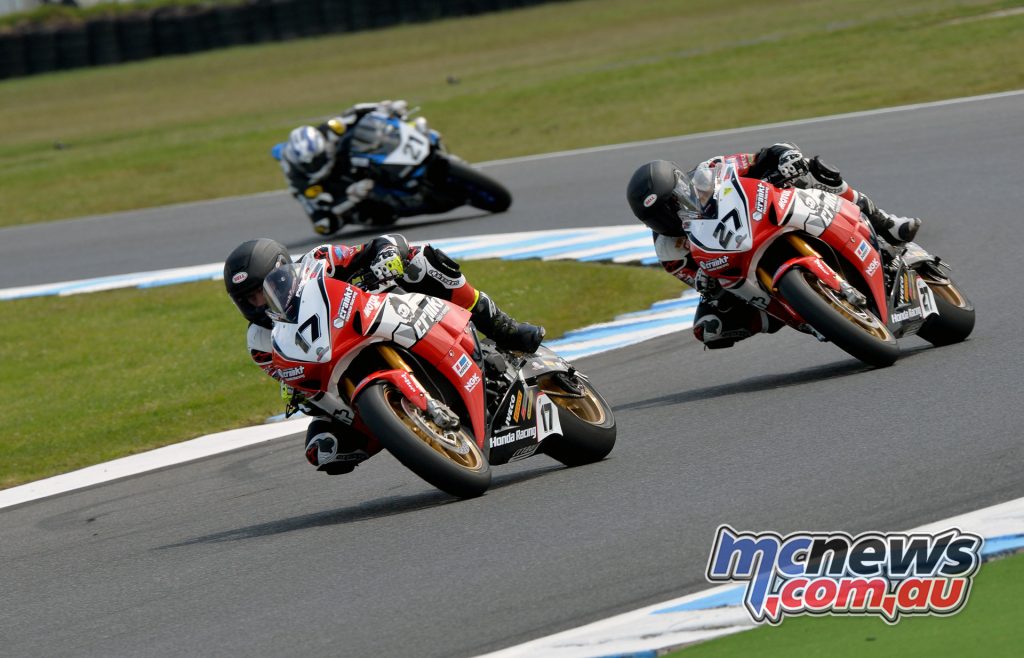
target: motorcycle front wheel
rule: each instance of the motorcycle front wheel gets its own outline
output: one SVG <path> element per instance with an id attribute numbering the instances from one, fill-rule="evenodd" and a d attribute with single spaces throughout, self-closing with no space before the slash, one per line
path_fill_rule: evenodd
<path id="1" fill-rule="evenodd" d="M 811 273 L 795 267 L 784 274 L 778 284 L 780 293 L 785 300 L 807 323 L 831 342 L 851 355 L 872 366 L 885 367 L 892 365 L 898 359 L 899 349 L 895 337 L 884 323 L 869 310 L 852 304 Z"/>
<path id="2" fill-rule="evenodd" d="M 441 428 L 423 412 L 408 401 L 397 387 L 383 382 L 367 386 L 354 401 L 361 418 L 385 448 L 414 473 L 435 487 L 459 498 L 470 498 L 480 496 L 488 489 L 491 482 L 490 464 L 465 426 L 455 430 Z"/>

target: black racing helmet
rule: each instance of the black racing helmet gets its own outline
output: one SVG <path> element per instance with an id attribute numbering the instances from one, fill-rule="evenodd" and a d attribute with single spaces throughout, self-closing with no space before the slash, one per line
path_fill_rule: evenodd
<path id="1" fill-rule="evenodd" d="M 629 182 L 627 190 L 627 200 L 635 216 L 659 235 L 678 237 L 685 235 L 684 222 L 701 217 L 701 206 L 690 175 L 683 172 L 675 162 L 656 160 L 643 165 L 636 170 Z"/>
<path id="2" fill-rule="evenodd" d="M 225 261 L 223 276 L 227 292 L 244 317 L 251 322 L 269 329 L 273 326 L 271 319 L 266 314 L 267 306 L 256 307 L 246 299 L 253 291 L 262 290 L 265 277 L 281 264 L 291 262 L 291 258 L 285 246 L 276 241 L 264 238 L 244 242 L 234 249 Z"/>

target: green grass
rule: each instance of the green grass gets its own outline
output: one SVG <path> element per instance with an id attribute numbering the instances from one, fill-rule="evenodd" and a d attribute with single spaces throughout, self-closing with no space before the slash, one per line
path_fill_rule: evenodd
<path id="1" fill-rule="evenodd" d="M 1017 5 L 1020 0 L 905 0 L 895 3 L 872 0 L 735 1 L 728 4 L 677 0 L 588 0 L 362 33 L 238 48 L 0 82 L 0 226 L 283 188 L 283 180 L 267 150 L 297 124 L 314 121 L 357 101 L 402 97 L 419 106 L 458 154 L 475 161 L 1024 87 L 1024 59 L 1020 55 L 1021 15 L 960 23 L 951 20 Z"/>
<path id="2" fill-rule="evenodd" d="M 881 656 L 933 658 L 937 656 L 984 656 L 988 658 L 1019 656 L 1024 645 L 1024 627 L 1021 623 L 1020 583 L 1024 582 L 1024 554 L 983 564 L 976 578 L 965 609 L 951 617 L 909 617 L 890 627 L 878 617 L 799 617 L 787 619 L 777 628 L 765 627 L 704 643 L 669 655 L 679 658 L 720 658 L 749 656 L 789 658 L 793 656 L 831 658 Z"/>
<path id="3" fill-rule="evenodd" d="M 0 408 L 0 489 L 216 431 L 258 423 L 282 410 L 277 385 L 250 362 L 245 343 L 246 324 L 224 293 L 221 282 L 206 282 L 146 290 L 123 290 L 59 298 L 53 297 L 4 302 L 3 340 L 0 344 L 0 398 L 9 402 Z M 567 262 L 467 262 L 463 268 L 474 285 L 489 292 L 502 307 L 516 317 L 546 324 L 549 337 L 678 295 L 682 285 L 662 272 L 646 268 Z"/>

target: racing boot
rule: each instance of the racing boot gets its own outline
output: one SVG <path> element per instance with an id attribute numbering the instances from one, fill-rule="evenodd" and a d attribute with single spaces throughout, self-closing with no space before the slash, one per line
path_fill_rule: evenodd
<path id="1" fill-rule="evenodd" d="M 307 429 L 305 454 L 308 462 L 319 470 L 330 475 L 346 474 L 353 471 L 358 464 L 368 459 L 379 450 L 371 446 L 368 437 L 346 426 L 321 418 L 313 419 Z"/>
<path id="2" fill-rule="evenodd" d="M 540 345 L 546 332 L 543 327 L 527 323 L 520 323 L 498 308 L 494 302 L 484 292 L 479 292 L 479 298 L 470 310 L 473 323 L 483 334 L 492 339 L 500 349 L 534 353 Z"/>
<path id="3" fill-rule="evenodd" d="M 862 193 L 858 193 L 858 197 L 856 203 L 863 213 L 868 219 L 875 231 L 888 242 L 896 247 L 913 240 L 921 225 L 921 220 L 917 218 L 897 216 L 889 213 L 877 207 L 871 199 Z"/>

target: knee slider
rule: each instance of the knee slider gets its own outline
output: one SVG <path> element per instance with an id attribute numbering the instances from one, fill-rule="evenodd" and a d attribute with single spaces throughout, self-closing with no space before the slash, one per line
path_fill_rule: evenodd
<path id="1" fill-rule="evenodd" d="M 424 249 L 424 255 L 428 263 L 442 273 L 453 278 L 457 278 L 461 276 L 461 270 L 459 264 L 441 250 L 428 245 Z"/>

